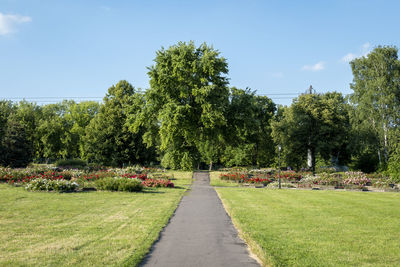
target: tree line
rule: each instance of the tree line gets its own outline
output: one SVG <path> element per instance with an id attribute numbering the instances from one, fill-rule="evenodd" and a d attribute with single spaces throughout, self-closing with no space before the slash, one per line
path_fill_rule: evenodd
<path id="1" fill-rule="evenodd" d="M 400 65 L 397 48 L 389 46 L 377 47 L 368 55 L 354 60 L 350 63 L 353 74 L 353 81 L 350 86 L 353 92 L 349 97 L 337 92 L 316 93 L 311 90 L 294 99 L 290 106 L 276 105 L 268 96 L 259 96 L 251 88 L 241 89 L 229 85 L 227 60 L 221 56 L 219 51 L 204 43 L 197 47 L 193 42 L 180 42 L 170 47 L 157 51 L 153 66 L 148 68 L 150 88 L 143 91 L 134 87 L 126 81 L 121 81 L 109 88 L 102 103 L 90 101 L 81 102 L 65 101 L 56 104 L 40 105 L 23 101 L 16 103 L 4 100 L 0 102 L 0 164 L 7 166 L 23 166 L 32 161 L 43 162 L 47 160 L 80 158 L 98 164 L 110 166 L 121 166 L 127 164 L 160 164 L 165 167 L 176 169 L 213 168 L 213 166 L 255 166 L 264 167 L 277 165 L 278 144 L 281 148 L 282 164 L 297 169 L 306 167 L 343 165 L 369 172 L 380 170 L 400 171 L 400 154 L 398 126 L 400 101 Z"/>

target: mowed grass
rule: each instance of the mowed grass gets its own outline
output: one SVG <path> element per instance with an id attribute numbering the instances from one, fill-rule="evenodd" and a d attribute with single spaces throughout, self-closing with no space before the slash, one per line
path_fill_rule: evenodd
<path id="1" fill-rule="evenodd" d="M 396 193 L 314 191 L 302 190 L 274 190 L 247 188 L 216 188 L 218 193 L 234 222 L 241 232 L 243 237 L 265 265 L 280 266 L 400 266 L 400 194 Z"/>
<path id="2" fill-rule="evenodd" d="M 171 183 L 172 181 L 176 187 L 186 187 L 192 184 L 193 178 L 193 172 L 187 171 L 166 171 L 165 174 L 172 177 Z"/>
<path id="3" fill-rule="evenodd" d="M 21 188 L 17 188 L 4 184 L 0 184 L 0 266 L 133 266 L 137 265 L 147 253 L 152 244 L 158 237 L 159 233 L 166 224 L 176 208 L 185 190 L 183 185 L 190 184 L 192 173 L 188 172 L 174 173 L 175 178 L 174 182 L 181 188 L 153 189 L 140 193 L 108 192 L 66 193 L 29 192 Z"/>
<path id="4" fill-rule="evenodd" d="M 219 177 L 221 173 L 225 173 L 227 172 L 214 171 L 212 172 L 210 172 L 210 184 L 211 186 L 222 187 L 238 187 L 239 185 L 239 183 L 223 180 L 222 181 Z"/>

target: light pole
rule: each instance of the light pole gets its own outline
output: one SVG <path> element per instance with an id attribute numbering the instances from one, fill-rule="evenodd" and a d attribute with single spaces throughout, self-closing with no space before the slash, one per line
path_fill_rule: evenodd
<path id="1" fill-rule="evenodd" d="M 280 174 L 281 166 L 280 157 L 281 149 L 281 145 L 278 145 L 279 157 L 279 171 L 278 169 L 279 177 L 278 175 L 279 179 L 279 189 L 281 189 L 281 178 Z"/>

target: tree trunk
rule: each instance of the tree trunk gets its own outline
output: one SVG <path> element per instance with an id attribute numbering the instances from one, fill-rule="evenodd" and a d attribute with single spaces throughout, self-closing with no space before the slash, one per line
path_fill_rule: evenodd
<path id="1" fill-rule="evenodd" d="M 315 169 L 316 159 L 315 150 L 313 147 L 311 150 L 311 154 L 312 170 L 312 175 L 315 176 Z"/>
<path id="2" fill-rule="evenodd" d="M 308 149 L 307 152 L 307 166 L 310 170 L 312 167 L 312 156 L 311 149 Z"/>
<path id="3" fill-rule="evenodd" d="M 383 154 L 384 158 L 386 164 L 388 161 L 388 129 L 386 123 L 383 124 L 384 136 L 384 156 Z"/>
<path id="4" fill-rule="evenodd" d="M 209 171 L 213 170 L 212 169 L 213 163 L 211 159 L 209 166 Z"/>

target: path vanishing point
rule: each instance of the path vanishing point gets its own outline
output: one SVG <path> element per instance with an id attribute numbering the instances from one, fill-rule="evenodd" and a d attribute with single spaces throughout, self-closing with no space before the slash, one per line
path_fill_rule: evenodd
<path id="1" fill-rule="evenodd" d="M 143 266 L 179 267 L 193 266 L 203 267 L 226 266 L 233 267 L 256 266 L 260 266 L 255 259 L 251 258 L 248 253 L 247 246 L 239 237 L 216 192 L 209 184 L 209 174 L 206 172 L 194 172 L 194 182 L 189 193 L 182 198 L 182 200 L 169 223 L 162 232 L 159 239 L 153 246 L 150 252 L 141 264 Z"/>

